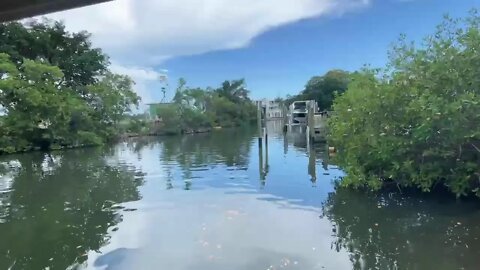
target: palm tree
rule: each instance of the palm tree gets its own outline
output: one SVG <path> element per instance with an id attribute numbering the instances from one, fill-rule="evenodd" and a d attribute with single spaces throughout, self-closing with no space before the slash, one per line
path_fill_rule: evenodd
<path id="1" fill-rule="evenodd" d="M 222 84 L 222 86 L 214 91 L 216 93 L 220 96 L 225 98 L 235 103 L 243 102 L 249 100 L 248 96 L 249 92 L 246 88 L 245 86 L 245 82 L 244 78 L 239 80 L 225 81 Z"/>

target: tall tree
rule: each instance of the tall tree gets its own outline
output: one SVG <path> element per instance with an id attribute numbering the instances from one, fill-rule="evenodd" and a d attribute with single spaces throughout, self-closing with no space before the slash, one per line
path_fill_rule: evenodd
<path id="1" fill-rule="evenodd" d="M 138 104 L 139 98 L 132 89 L 133 82 L 130 78 L 110 73 L 107 69 L 108 59 L 100 49 L 93 48 L 89 40 L 90 36 L 87 32 L 68 33 L 62 23 L 53 21 L 34 21 L 24 24 L 16 22 L 0 24 L 0 108 L 4 114 L 0 121 L 0 153 L 22 151 L 38 147 L 50 148 L 54 147 L 90 144 L 98 144 L 118 134 L 117 125 L 121 117 L 133 107 Z"/>
<path id="2" fill-rule="evenodd" d="M 248 96 L 249 92 L 246 88 L 244 79 L 238 79 L 240 80 L 225 81 L 223 82 L 221 87 L 216 89 L 215 92 L 221 97 L 223 97 L 235 103 L 248 101 L 249 100 Z"/>
<path id="3" fill-rule="evenodd" d="M 43 141 L 62 141 L 68 133 L 67 129 L 71 114 L 76 110 L 81 110 L 85 108 L 75 95 L 68 91 L 59 91 L 58 86 L 63 78 L 63 74 L 58 67 L 51 66 L 40 62 L 26 59 L 18 69 L 6 54 L 0 54 L 0 74 L 4 79 L 0 80 L 0 104 L 4 109 L 6 113 L 3 123 L 2 135 L 10 141 L 10 147 L 19 148 L 15 150 L 27 149 L 36 144 L 42 144 Z M 7 141 L 5 147 L 9 146 Z"/>
<path id="4" fill-rule="evenodd" d="M 341 94 L 345 92 L 348 86 L 349 80 L 349 74 L 347 71 L 339 70 L 332 70 L 321 76 L 315 76 L 310 79 L 307 83 L 304 90 L 297 95 L 287 97 L 286 103 L 291 103 L 297 100 L 315 100 L 321 110 L 330 110 L 331 108 L 336 94 Z"/>
<path id="5" fill-rule="evenodd" d="M 43 62 L 47 62 L 60 68 L 64 74 L 64 84 L 83 94 L 85 90 L 82 86 L 89 85 L 98 82 L 98 76 L 103 75 L 106 71 L 109 64 L 108 58 L 99 48 L 93 48 L 90 39 L 90 34 L 84 31 L 76 33 L 70 33 L 66 31 L 63 23 L 45 19 L 41 21 L 33 20 L 24 25 L 18 22 L 13 22 L 0 24 L 0 52 L 6 53 L 10 55 L 14 63 L 21 65 L 24 59 L 38 60 Z"/>

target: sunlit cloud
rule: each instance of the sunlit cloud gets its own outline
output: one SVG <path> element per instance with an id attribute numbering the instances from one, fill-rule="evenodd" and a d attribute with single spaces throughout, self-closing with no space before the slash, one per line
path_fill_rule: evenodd
<path id="1" fill-rule="evenodd" d="M 154 89 L 160 89 L 159 78 L 166 71 L 155 71 L 165 60 L 181 56 L 195 55 L 218 50 L 235 49 L 248 46 L 254 38 L 274 28 L 304 19 L 328 15 L 336 15 L 367 6 L 371 0 L 206 0 L 178 0 L 172 1 L 142 0 L 118 0 L 92 6 L 50 14 L 49 18 L 63 21 L 69 31 L 77 31 L 86 30 L 91 33 L 94 46 L 102 48 L 111 58 L 113 64 L 111 69 L 115 72 L 131 76 L 137 83 L 135 88 L 146 103 L 159 98 Z"/>
<path id="2" fill-rule="evenodd" d="M 102 4 L 51 14 L 50 18 L 62 20 L 66 23 L 68 29 L 74 31 L 86 30 L 92 33 L 94 44 L 102 48 L 116 61 L 126 65 L 156 65 L 167 59 L 178 56 L 198 54 L 216 50 L 240 48 L 246 46 L 257 36 L 273 28 L 303 19 L 332 14 L 337 14 L 368 5 L 369 0 L 210 0 L 183 0 L 167 1 L 145 0 L 119 0 Z"/>

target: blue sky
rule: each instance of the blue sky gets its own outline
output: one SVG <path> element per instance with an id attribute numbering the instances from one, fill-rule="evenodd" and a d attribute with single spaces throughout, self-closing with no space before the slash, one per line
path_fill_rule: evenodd
<path id="1" fill-rule="evenodd" d="M 185 77 L 190 85 L 201 86 L 216 85 L 224 79 L 245 78 L 254 98 L 283 96 L 296 93 L 301 90 L 310 77 L 322 74 L 331 69 L 337 68 L 353 71 L 365 65 L 382 66 L 387 62 L 387 51 L 401 33 L 406 33 L 409 39 L 420 40 L 426 35 L 432 33 L 444 14 L 448 13 L 455 16 L 464 16 L 479 1 L 457 0 L 450 1 L 436 0 L 410 1 L 376 1 L 370 6 L 349 14 L 309 19 L 276 28 L 255 38 L 247 48 L 212 52 L 196 56 L 179 57 L 170 60 L 161 66 L 170 71 L 171 78 Z"/>
<path id="2" fill-rule="evenodd" d="M 480 8 L 480 0 L 261 0 L 173 0 L 169 1 L 143 0 L 119 0 L 91 7 L 53 14 L 51 18 L 64 20 L 69 30 L 76 31 L 84 29 L 92 33 L 93 44 L 101 48 L 111 56 L 113 71 L 130 75 L 137 83 L 136 89 L 146 102 L 159 101 L 161 97 L 159 77 L 162 73 L 168 75 L 170 86 L 168 96 L 172 97 L 177 79 L 183 76 L 191 87 L 218 86 L 223 80 L 245 78 L 254 98 L 270 98 L 298 93 L 310 77 L 322 74 L 331 69 L 355 70 L 366 64 L 378 67 L 386 63 L 388 49 L 402 32 L 410 39 L 420 41 L 422 37 L 433 32 L 445 13 L 459 18 L 465 16 L 472 7 Z"/>

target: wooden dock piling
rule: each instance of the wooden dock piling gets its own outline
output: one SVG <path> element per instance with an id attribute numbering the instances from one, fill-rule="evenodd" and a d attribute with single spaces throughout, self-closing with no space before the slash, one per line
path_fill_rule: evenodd
<path id="1" fill-rule="evenodd" d="M 311 100 L 310 102 L 309 100 L 308 107 L 307 122 L 308 132 L 307 137 L 308 135 L 310 139 L 313 139 L 315 134 L 315 124 L 314 120 L 315 108 L 315 101 Z"/>
<path id="2" fill-rule="evenodd" d="M 259 144 L 261 144 L 262 136 L 263 138 L 262 122 L 262 109 L 261 102 L 258 102 L 257 105 L 257 128 Z"/>

